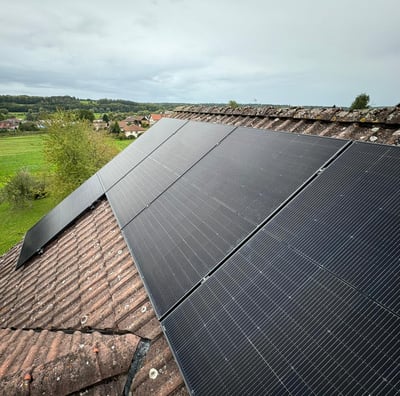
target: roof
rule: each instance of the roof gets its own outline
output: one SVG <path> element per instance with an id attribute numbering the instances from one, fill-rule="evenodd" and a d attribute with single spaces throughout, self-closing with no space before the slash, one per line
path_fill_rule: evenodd
<path id="1" fill-rule="evenodd" d="M 165 116 L 163 114 L 159 114 L 153 113 L 152 112 L 151 117 L 154 121 L 158 121 Z"/>
<path id="2" fill-rule="evenodd" d="M 218 123 L 279 131 L 286 131 L 295 133 L 316 135 L 395 145 L 400 145 L 400 107 L 373 108 L 364 110 L 351 110 L 333 107 L 329 108 L 278 107 L 267 106 L 261 107 L 241 107 L 234 109 L 228 107 L 194 106 L 184 106 L 178 108 L 172 117 L 176 118 Z"/>
<path id="3" fill-rule="evenodd" d="M 135 124 L 129 122 L 123 121 L 118 122 L 118 123 L 121 129 L 125 132 L 136 132 L 145 131 L 145 129 Z"/>
<path id="4" fill-rule="evenodd" d="M 120 394 L 133 375 L 131 394 L 175 395 L 188 394 L 139 275 L 108 202 L 102 199 L 92 210 L 86 212 L 53 241 L 47 245 L 42 255 L 36 256 L 22 269 L 15 271 L 15 266 L 21 247 L 21 243 L 0 258 L 0 335 L 5 341 L 0 346 L 0 388 L 11 394 L 28 389 L 32 395 L 46 393 L 68 394 L 88 391 L 93 394 Z M 295 132 L 382 142 L 393 144 L 399 144 L 400 127 L 398 110 L 393 108 L 365 111 L 359 119 L 360 112 L 342 114 L 340 109 L 286 109 L 266 108 L 261 110 L 200 107 L 185 107 L 174 113 L 175 118 L 189 119 Z M 145 350 L 149 346 L 144 358 L 140 360 L 141 350 Z M 135 372 L 135 363 L 141 368 Z"/>
<path id="5" fill-rule="evenodd" d="M 103 200 L 92 210 L 87 212 L 46 247 L 42 255 L 34 257 L 23 270 L 14 270 L 21 247 L 20 243 L 0 258 L 0 330 L 2 342 L 0 348 L 0 388 L 8 394 L 15 394 L 29 386 L 31 394 L 68 394 L 89 389 L 96 394 L 122 394 L 138 345 L 149 340 L 150 346 L 141 369 L 133 376 L 132 394 L 146 394 L 151 389 L 152 395 L 185 394 L 184 385 L 143 286 L 142 282 L 107 201 Z M 157 379 L 151 379 L 148 372 L 152 368 L 158 371 Z"/>

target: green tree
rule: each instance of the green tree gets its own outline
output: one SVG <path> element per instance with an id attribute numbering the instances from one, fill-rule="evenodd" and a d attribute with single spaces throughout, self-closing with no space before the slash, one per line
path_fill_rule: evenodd
<path id="1" fill-rule="evenodd" d="M 36 124 L 35 122 L 26 121 L 26 122 L 21 123 L 19 126 L 19 130 L 22 131 L 38 131 L 39 129 Z"/>
<path id="2" fill-rule="evenodd" d="M 350 110 L 359 109 L 365 109 L 369 107 L 368 105 L 370 100 L 370 96 L 365 93 L 361 93 L 363 94 L 358 95 L 353 102 L 350 107 Z"/>
<path id="3" fill-rule="evenodd" d="M 103 114 L 102 119 L 104 122 L 108 123 L 109 122 L 109 118 L 107 114 Z"/>
<path id="4" fill-rule="evenodd" d="M 30 109 L 30 112 L 29 110 L 27 114 L 26 112 L 25 119 L 27 121 L 36 121 L 37 119 L 37 114 L 35 115 Z"/>
<path id="5" fill-rule="evenodd" d="M 107 163 L 117 152 L 116 148 L 110 145 L 105 134 L 94 131 L 91 123 L 87 120 L 79 119 L 77 114 L 59 111 L 52 115 L 48 122 L 48 133 L 45 140 L 45 152 L 47 160 L 55 170 L 56 175 L 54 189 L 57 196 L 64 196 L 71 192 L 96 172 L 101 167 Z"/>
<path id="6" fill-rule="evenodd" d="M 231 99 L 228 103 L 228 106 L 232 108 L 236 108 L 240 106 L 239 105 L 236 101 L 232 100 Z"/>
<path id="7" fill-rule="evenodd" d="M 112 122 L 110 129 L 110 133 L 120 133 L 121 131 L 120 127 L 117 121 L 116 120 L 113 124 Z"/>
<path id="8" fill-rule="evenodd" d="M 92 111 L 84 109 L 82 109 L 78 111 L 78 118 L 82 120 L 87 120 L 91 122 L 93 122 L 95 118 L 94 114 Z"/>

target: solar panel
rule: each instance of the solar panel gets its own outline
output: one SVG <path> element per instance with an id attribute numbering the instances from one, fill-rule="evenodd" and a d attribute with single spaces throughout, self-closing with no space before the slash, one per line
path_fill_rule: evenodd
<path id="1" fill-rule="evenodd" d="M 59 233 L 79 215 L 89 207 L 104 194 L 103 187 L 96 173 L 85 182 L 59 204 L 46 215 L 26 233 L 17 265 L 17 269 L 21 266 L 42 248 L 47 243 Z"/>
<path id="2" fill-rule="evenodd" d="M 340 159 L 327 168 L 321 177 L 306 189 L 296 203 L 288 206 L 286 217 L 280 217 L 273 221 L 274 226 L 293 248 L 322 265 L 338 277 L 398 314 L 400 313 L 400 291 L 397 285 L 397 278 L 400 274 L 399 262 L 400 252 L 400 149 L 392 146 L 375 145 L 364 143 L 354 143 L 343 154 Z"/>
<path id="3" fill-rule="evenodd" d="M 255 237 L 209 278 L 162 321 L 163 328 L 191 393 L 203 395 L 212 394 L 292 395 L 305 394 L 394 395 L 400 393 L 400 375 L 398 369 L 400 354 L 400 319 L 302 254 L 290 248 L 285 242 L 270 234 L 267 226 L 265 230 L 258 232 Z"/>
<path id="4" fill-rule="evenodd" d="M 400 356 L 400 334 L 398 277 L 400 273 L 400 213 L 398 204 L 400 196 L 400 148 L 354 143 L 335 161 L 331 164 L 218 269 L 161 322 L 190 391 L 194 394 L 309 394 L 394 395 L 400 393 L 400 374 L 398 368 Z"/>
<path id="5" fill-rule="evenodd" d="M 149 154 L 155 150 L 161 145 L 186 123 L 186 120 L 163 118 L 153 126 L 144 134 L 120 153 L 112 160 L 101 169 L 100 169 L 98 173 L 106 191 L 110 189 L 114 184 L 124 176 L 133 168 L 146 158 Z"/>
<path id="6" fill-rule="evenodd" d="M 107 192 L 107 196 L 121 227 L 122 228 L 164 191 L 203 156 L 231 132 L 236 127 L 216 124 L 204 124 L 196 122 L 189 122 L 157 149 Z"/>
<path id="7" fill-rule="evenodd" d="M 124 235 L 132 251 L 158 316 L 162 316 L 170 309 L 254 229 L 345 145 L 345 141 L 309 136 L 263 131 L 245 128 L 238 128 L 159 197 L 123 229 Z"/>

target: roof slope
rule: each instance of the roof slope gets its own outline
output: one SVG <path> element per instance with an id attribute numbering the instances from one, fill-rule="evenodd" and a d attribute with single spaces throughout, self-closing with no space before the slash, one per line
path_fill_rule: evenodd
<path id="1" fill-rule="evenodd" d="M 21 248 L 21 243 L 0 258 L 0 336 L 2 340 L 0 348 L 0 388 L 8 394 L 29 391 L 31 395 L 47 393 L 60 395 L 89 390 L 91 394 L 121 394 L 127 381 L 127 375 L 137 348 L 141 341 L 151 341 L 146 363 L 134 379 L 132 387 L 133 394 L 143 394 L 142 389 L 152 389 L 153 394 L 167 395 L 176 392 L 185 392 L 183 382 L 165 340 L 138 273 L 107 201 L 102 201 L 92 210 L 87 212 L 46 247 L 43 254 L 35 257 L 23 269 L 15 270 L 15 264 Z M 158 369 L 158 379 L 152 380 L 149 376 L 149 367 Z"/>
<path id="2" fill-rule="evenodd" d="M 181 395 L 187 392 L 135 266 L 108 202 L 103 200 L 82 215 L 53 241 L 46 246 L 41 256 L 36 256 L 22 269 L 15 271 L 15 264 L 21 249 L 21 243 L 0 258 L 0 336 L 6 341 L 0 345 L 0 389 L 6 389 L 8 393 L 40 394 L 45 393 L 72 394 L 86 391 L 90 394 L 121 394 L 133 375 L 132 394 Z M 344 112 L 340 109 L 302 109 L 294 108 L 232 109 L 188 107 L 178 110 L 174 117 L 179 118 L 289 131 L 300 133 L 399 144 L 400 120 L 398 108 L 376 109 L 363 112 Z M 150 348 L 145 352 L 150 341 Z M 141 367 L 137 372 L 135 366 Z"/>

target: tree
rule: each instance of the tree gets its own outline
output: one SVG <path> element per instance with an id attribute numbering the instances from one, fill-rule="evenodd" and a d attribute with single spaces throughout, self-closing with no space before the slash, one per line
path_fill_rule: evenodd
<path id="1" fill-rule="evenodd" d="M 43 198 L 47 195 L 47 185 L 45 179 L 39 180 L 32 175 L 27 168 L 21 168 L 6 184 L 0 192 L 0 202 L 6 201 L 14 208 L 21 208 L 31 205 L 32 200 Z"/>
<path id="2" fill-rule="evenodd" d="M 48 132 L 45 142 L 45 152 L 47 160 L 54 169 L 56 175 L 54 189 L 57 196 L 64 196 L 76 189 L 81 184 L 91 176 L 101 167 L 107 163 L 117 152 L 116 148 L 110 145 L 105 134 L 94 131 L 91 124 L 88 120 L 79 119 L 77 115 L 71 112 L 66 112 L 58 111 L 52 115 L 48 122 Z"/>
<path id="3" fill-rule="evenodd" d="M 238 103 L 236 101 L 232 100 L 231 100 L 228 102 L 228 106 L 232 108 L 236 108 L 239 107 Z"/>
<path id="4" fill-rule="evenodd" d="M 102 119 L 104 122 L 108 123 L 109 122 L 109 118 L 107 114 L 103 114 Z"/>
<path id="5" fill-rule="evenodd" d="M 26 122 L 21 123 L 19 126 L 19 130 L 22 131 L 38 131 L 39 129 L 36 124 L 35 122 L 26 121 Z"/>
<path id="6" fill-rule="evenodd" d="M 92 111 L 84 109 L 82 109 L 78 111 L 78 118 L 82 120 L 87 120 L 91 122 L 93 122 L 95 118 L 94 114 Z"/>
<path id="7" fill-rule="evenodd" d="M 112 122 L 110 129 L 110 133 L 120 133 L 121 131 L 120 127 L 117 121 L 116 120 L 113 124 Z"/>
<path id="8" fill-rule="evenodd" d="M 361 93 L 363 94 L 358 95 L 353 102 L 350 107 L 350 110 L 359 109 L 365 109 L 369 107 L 368 105 L 370 100 L 370 96 L 365 93 Z"/>

